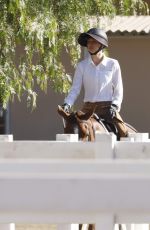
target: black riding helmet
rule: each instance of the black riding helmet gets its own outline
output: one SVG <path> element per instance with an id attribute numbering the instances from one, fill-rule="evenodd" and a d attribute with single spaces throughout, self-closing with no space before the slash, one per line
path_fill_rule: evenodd
<path id="1" fill-rule="evenodd" d="M 81 33 L 78 38 L 78 43 L 82 46 L 86 47 L 87 45 L 87 41 L 89 37 L 91 37 L 98 41 L 99 42 L 103 45 L 103 48 L 108 47 L 108 38 L 104 30 L 96 28 L 91 28 L 91 29 L 84 33 Z"/>

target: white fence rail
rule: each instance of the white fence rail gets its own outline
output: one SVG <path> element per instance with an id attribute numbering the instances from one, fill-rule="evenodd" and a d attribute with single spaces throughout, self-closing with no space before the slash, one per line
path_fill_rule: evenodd
<path id="1" fill-rule="evenodd" d="M 115 140 L 114 135 L 100 134 L 96 134 L 96 142 L 92 142 L 46 141 L 0 141 L 0 223 L 55 223 L 59 224 L 74 223 L 95 223 L 98 230 L 103 229 L 108 230 L 113 229 L 114 223 L 150 223 L 150 142 L 147 135 L 142 134 L 130 139 L 132 141 L 125 140 L 119 142 Z M 58 135 L 56 139 L 64 138 L 64 135 Z"/>

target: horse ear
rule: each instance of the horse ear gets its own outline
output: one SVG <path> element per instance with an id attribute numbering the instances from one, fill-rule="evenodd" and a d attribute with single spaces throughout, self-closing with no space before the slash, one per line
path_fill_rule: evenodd
<path id="1" fill-rule="evenodd" d="M 66 121 L 70 115 L 70 114 L 64 111 L 62 107 L 63 106 L 58 105 L 58 109 L 57 110 L 60 116 L 61 115 Z"/>
<path id="2" fill-rule="evenodd" d="M 90 110 L 89 112 L 85 113 L 81 111 L 77 111 L 76 115 L 78 115 L 76 116 L 82 120 L 88 120 L 92 115 L 94 111 L 95 110 Z"/>

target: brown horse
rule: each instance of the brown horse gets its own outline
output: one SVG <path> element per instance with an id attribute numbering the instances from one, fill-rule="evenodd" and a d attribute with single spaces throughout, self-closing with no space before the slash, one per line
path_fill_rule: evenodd
<path id="1" fill-rule="evenodd" d="M 84 113 L 81 111 L 74 112 L 70 113 L 65 112 L 61 106 L 58 106 L 58 113 L 62 116 L 64 125 L 64 133 L 68 133 L 73 134 L 78 133 L 79 137 L 80 140 L 85 141 L 94 141 L 95 139 L 95 135 L 96 131 L 98 131 L 102 133 L 105 133 L 114 132 L 117 137 L 118 141 L 120 139 L 119 134 L 117 131 L 116 127 L 112 124 L 107 122 L 104 120 L 98 118 L 96 114 L 94 114 L 94 111 L 89 111 L 88 113 Z M 136 129 L 127 123 L 125 123 L 128 131 L 130 133 L 136 133 L 137 131 Z"/>
<path id="2" fill-rule="evenodd" d="M 94 141 L 95 139 L 95 133 L 96 131 L 100 131 L 102 133 L 109 133 L 102 121 L 98 121 L 97 115 L 93 113 L 93 111 L 88 112 L 90 113 L 86 113 L 86 114 L 80 111 L 69 113 L 65 112 L 61 106 L 58 106 L 58 113 L 62 116 L 64 125 L 64 133 L 69 133 L 71 134 L 78 133 L 79 137 L 79 140 L 86 141 Z"/>

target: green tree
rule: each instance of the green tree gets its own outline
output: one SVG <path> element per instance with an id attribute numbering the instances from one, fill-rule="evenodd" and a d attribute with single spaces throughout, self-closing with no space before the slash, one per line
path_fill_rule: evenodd
<path id="1" fill-rule="evenodd" d="M 62 50 L 65 49 L 70 55 L 72 65 L 76 65 L 81 53 L 80 47 L 77 43 L 76 38 L 78 33 L 88 28 L 89 24 L 89 16 L 94 15 L 98 17 L 104 15 L 112 16 L 116 14 L 122 14 L 126 15 L 133 14 L 147 14 L 148 10 L 146 3 L 141 0 L 87 0 L 4 0 L 0 0 L 0 84 L 0 101 L 5 107 L 9 100 L 13 98 L 16 95 L 20 100 L 22 95 L 27 96 L 27 102 L 31 103 L 34 107 L 36 104 L 36 99 L 35 84 L 40 86 L 41 90 L 46 90 L 47 86 L 50 82 L 55 91 L 66 93 L 70 87 L 70 77 L 66 72 L 62 64 L 61 57 Z M 20 55 L 17 51 L 19 46 L 22 50 Z"/>

